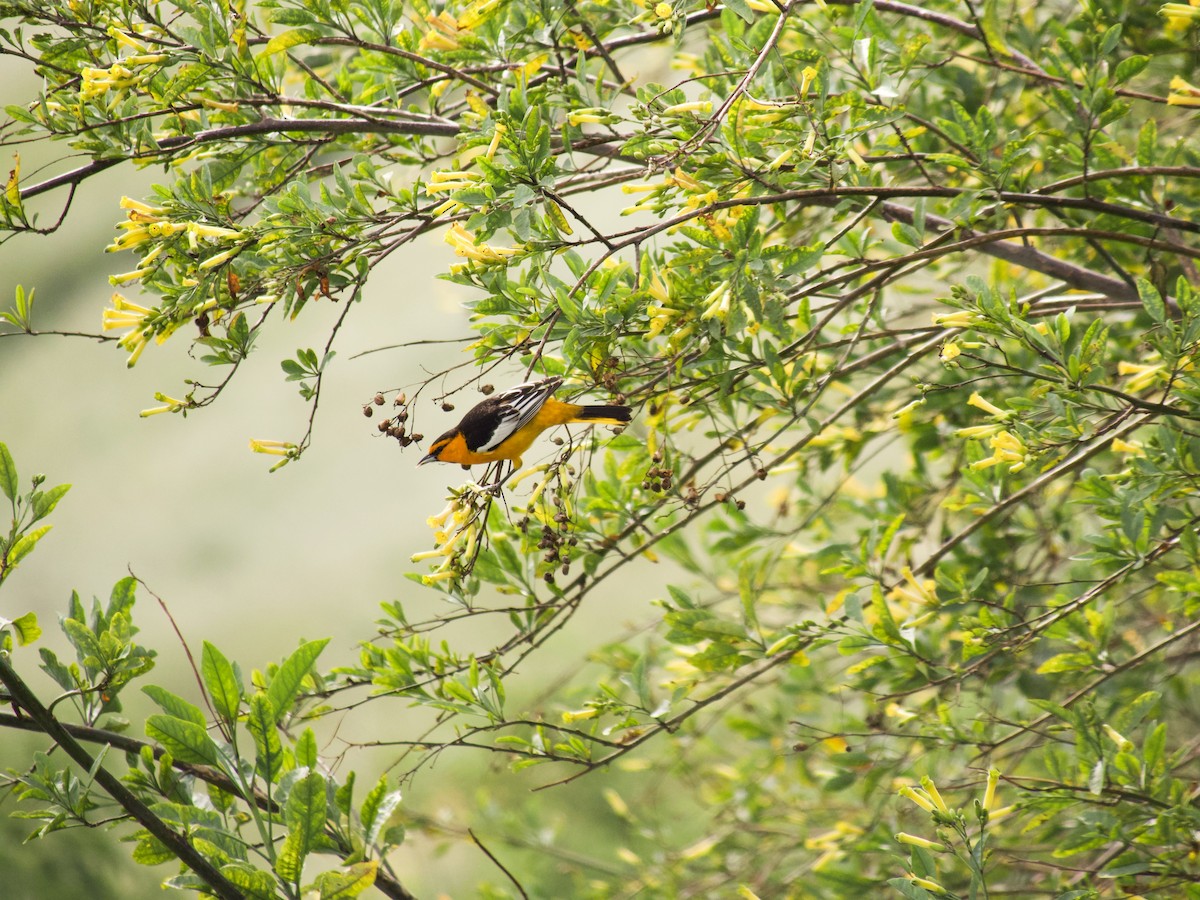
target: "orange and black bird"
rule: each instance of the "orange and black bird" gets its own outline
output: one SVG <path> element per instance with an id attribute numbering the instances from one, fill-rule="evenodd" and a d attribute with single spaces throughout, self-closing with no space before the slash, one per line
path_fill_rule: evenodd
<path id="1" fill-rule="evenodd" d="M 631 420 L 631 408 L 621 405 L 580 405 L 558 401 L 552 396 L 564 381 L 561 377 L 552 377 L 540 381 L 521 384 L 487 398 L 467 412 L 459 424 L 436 439 L 418 465 L 436 461 L 460 464 L 464 466 L 489 463 L 500 460 L 511 461 L 515 469 L 521 467 L 521 457 L 540 433 L 553 426 L 575 423 L 624 425 Z"/>

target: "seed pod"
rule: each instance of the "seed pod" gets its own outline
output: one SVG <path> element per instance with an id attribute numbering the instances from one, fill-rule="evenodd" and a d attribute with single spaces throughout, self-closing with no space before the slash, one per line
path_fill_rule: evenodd
<path id="1" fill-rule="evenodd" d="M 375 405 L 380 406 L 384 405 L 385 401 L 385 396 L 381 393 L 377 393 L 374 398 Z"/>

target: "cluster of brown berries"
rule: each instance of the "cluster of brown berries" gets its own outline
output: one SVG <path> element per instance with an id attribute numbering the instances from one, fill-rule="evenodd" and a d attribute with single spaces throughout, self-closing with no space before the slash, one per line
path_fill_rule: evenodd
<path id="1" fill-rule="evenodd" d="M 672 490 L 673 471 L 662 464 L 662 451 L 656 451 L 652 456 L 652 464 L 648 469 L 641 485 L 643 490 L 659 492 Z"/>
<path id="2" fill-rule="evenodd" d="M 405 424 L 409 417 L 406 395 L 401 392 L 393 402 L 393 407 L 397 408 L 397 412 L 390 418 L 380 421 L 377 426 L 379 432 L 397 440 L 402 447 L 406 447 L 411 444 L 422 440 L 424 435 L 414 432 L 408 433 Z M 363 406 L 363 415 L 368 418 L 374 417 L 374 407 L 385 405 L 386 399 L 382 393 L 377 393 L 372 400 Z"/>
<path id="3" fill-rule="evenodd" d="M 552 568 L 541 576 L 546 583 L 555 584 L 555 568 L 559 569 L 564 577 L 569 574 L 573 549 L 578 545 L 578 538 L 569 532 L 568 528 L 570 521 L 568 514 L 561 508 L 563 503 L 561 496 L 553 495 L 550 502 L 558 509 L 552 517 L 553 525 L 548 524 L 543 528 L 538 544 L 538 550 L 543 553 L 543 562 Z M 523 533 L 527 533 L 530 523 L 530 518 L 526 516 L 518 522 L 518 527 Z"/>

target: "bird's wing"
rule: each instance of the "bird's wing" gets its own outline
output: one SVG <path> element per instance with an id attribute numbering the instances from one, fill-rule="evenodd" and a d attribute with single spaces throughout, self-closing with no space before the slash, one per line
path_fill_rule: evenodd
<path id="1" fill-rule="evenodd" d="M 495 428 L 486 442 L 478 450 L 482 452 L 489 452 L 494 450 L 533 419 L 549 397 L 553 394 L 562 383 L 562 378 L 555 377 L 536 382 L 525 383 L 506 390 L 495 396 L 494 414 L 497 418 Z"/>

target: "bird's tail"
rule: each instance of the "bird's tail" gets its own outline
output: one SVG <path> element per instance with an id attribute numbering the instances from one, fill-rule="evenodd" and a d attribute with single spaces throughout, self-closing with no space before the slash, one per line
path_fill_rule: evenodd
<path id="1" fill-rule="evenodd" d="M 621 425 L 631 421 L 631 407 L 619 405 L 584 405 L 578 407 L 578 412 L 575 413 L 575 420 L 603 424 Z"/>

